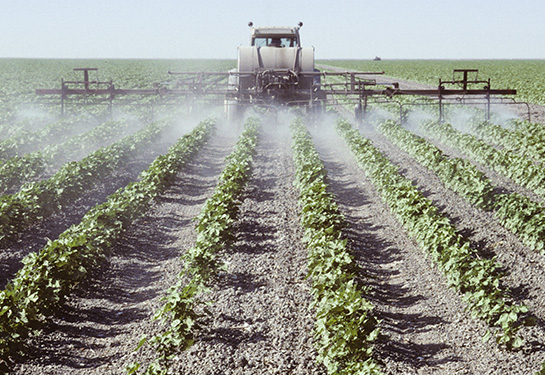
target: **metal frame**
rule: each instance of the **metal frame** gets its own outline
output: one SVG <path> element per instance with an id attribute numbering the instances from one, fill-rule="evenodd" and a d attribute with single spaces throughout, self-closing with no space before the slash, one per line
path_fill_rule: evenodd
<path id="1" fill-rule="evenodd" d="M 226 99 L 236 101 L 240 104 L 302 106 L 312 107 L 325 104 L 340 97 L 356 102 L 356 117 L 361 118 L 366 114 L 370 97 L 392 98 L 396 96 L 419 96 L 437 99 L 439 107 L 439 120 L 444 121 L 444 105 L 454 98 L 459 101 L 468 98 L 478 98 L 485 101 L 487 119 L 490 119 L 490 106 L 497 95 L 516 95 L 516 90 L 508 89 L 491 89 L 490 80 L 477 80 L 478 69 L 458 69 L 453 71 L 453 80 L 440 80 L 437 89 L 401 89 L 398 83 L 378 82 L 368 76 L 385 74 L 382 72 L 355 72 L 351 71 L 339 72 L 303 72 L 288 70 L 251 71 L 245 72 L 167 72 L 178 78 L 176 81 L 156 83 L 152 89 L 117 89 L 111 81 L 89 80 L 89 72 L 98 72 L 98 68 L 77 68 L 73 71 L 82 71 L 84 76 L 82 81 L 67 81 L 61 79 L 61 89 L 37 89 L 35 94 L 47 97 L 61 96 L 61 113 L 65 113 L 67 104 L 102 105 L 106 104 L 110 113 L 114 103 L 126 101 L 125 97 L 136 96 L 153 96 L 157 98 L 153 105 L 179 103 L 180 99 L 200 100 L 221 102 Z M 233 76 L 252 78 L 256 84 L 244 90 L 230 83 Z M 314 83 L 311 88 L 299 89 L 298 82 L 304 79 L 312 79 Z M 446 85 L 453 85 L 459 88 L 447 88 Z M 463 76 L 456 80 L 456 74 Z M 475 88 L 476 84 L 484 87 Z"/>

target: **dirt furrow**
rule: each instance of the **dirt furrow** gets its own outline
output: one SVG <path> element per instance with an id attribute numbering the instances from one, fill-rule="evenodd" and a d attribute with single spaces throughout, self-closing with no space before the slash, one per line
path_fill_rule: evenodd
<path id="1" fill-rule="evenodd" d="M 533 191 L 518 184 L 509 178 L 493 170 L 491 166 L 480 163 L 463 153 L 451 147 L 445 145 L 435 139 L 418 133 L 419 136 L 423 136 L 447 155 L 460 158 L 468 159 L 471 163 L 475 165 L 477 169 L 486 175 L 499 192 L 508 193 L 516 193 L 524 195 L 537 202 L 545 202 L 545 200 Z"/>
<path id="2" fill-rule="evenodd" d="M 224 164 L 224 159 L 231 150 L 236 140 L 235 134 L 222 134 L 214 136 L 180 174 L 174 185 L 160 198 L 145 217 L 137 221 L 128 232 L 123 242 L 116 247 L 101 269 L 94 274 L 88 284 L 80 286 L 67 301 L 64 308 L 46 327 L 44 334 L 32 341 L 30 358 L 16 367 L 16 374 L 123 374 L 125 366 L 135 361 L 145 363 L 155 357 L 151 349 L 133 352 L 142 334 L 152 335 L 160 330 L 159 323 L 150 319 L 161 304 L 160 299 L 168 287 L 174 283 L 182 265 L 179 257 L 183 251 L 194 244 L 195 238 L 193 219 L 199 212 L 206 199 L 211 195 Z"/>
<path id="3" fill-rule="evenodd" d="M 545 296 L 545 256 L 541 255 L 525 246 L 513 233 L 503 227 L 495 218 L 493 212 L 487 212 L 477 209 L 456 193 L 446 188 L 433 172 L 420 165 L 406 153 L 391 143 L 384 136 L 367 127 L 362 129 L 365 136 L 373 141 L 374 145 L 378 148 L 394 163 L 400 167 L 400 172 L 407 178 L 413 181 L 426 196 L 440 208 L 443 215 L 447 216 L 456 227 L 461 235 L 470 240 L 473 247 L 480 251 L 483 256 L 488 257 L 497 256 L 500 263 L 504 266 L 507 273 L 505 280 L 515 293 L 515 297 L 523 303 L 533 305 L 538 308 L 535 313 L 545 320 L 545 300 L 540 296 Z M 508 187 L 496 185 L 499 191 L 506 191 Z M 531 296 L 526 294 L 532 290 Z M 462 155 L 450 155 L 460 157 Z"/>
<path id="4" fill-rule="evenodd" d="M 402 174 L 416 183 L 425 194 L 435 203 L 457 228 L 464 237 L 471 241 L 473 247 L 479 250 L 483 257 L 497 257 L 497 261 L 502 265 L 506 274 L 504 278 L 505 285 L 511 289 L 514 299 L 530 308 L 532 313 L 540 319 L 540 327 L 529 330 L 527 340 L 534 347 L 537 342 L 545 342 L 545 256 L 540 254 L 524 245 L 515 234 L 504 228 L 495 218 L 493 212 L 485 212 L 474 207 L 461 197 L 450 190 L 446 189 L 434 173 L 419 165 L 407 154 L 399 149 L 385 138 L 368 127 L 363 127 L 365 135 L 395 163 L 400 166 Z M 498 192 L 515 192 L 530 196 L 537 201 L 542 201 L 534 193 L 527 195 L 528 191 L 484 166 L 474 162 L 484 173 L 488 175 Z M 438 143 L 433 143 L 449 156 L 464 158 L 464 155 Z"/>
<path id="5" fill-rule="evenodd" d="M 539 325 L 533 328 L 525 329 L 523 334 L 528 345 L 526 350 L 533 352 L 526 358 L 534 364 L 541 363 L 545 358 L 545 352 L 540 343 L 545 342 L 545 257 L 528 248 L 512 233 L 503 227 L 494 217 L 493 213 L 479 210 L 443 185 L 434 173 L 421 166 L 407 154 L 392 144 L 383 136 L 368 128 L 363 128 L 365 134 L 391 161 L 400 166 L 400 170 L 403 175 L 411 180 L 440 208 L 442 213 L 450 219 L 461 235 L 468 239 L 473 247 L 480 251 L 483 257 L 497 257 L 497 261 L 502 265 L 505 275 L 503 279 L 505 286 L 510 289 L 514 300 L 529 307 L 532 314 L 538 318 Z M 508 189 L 504 186 L 500 186 L 499 190 Z"/>
<path id="6" fill-rule="evenodd" d="M 381 320 L 382 334 L 376 347 L 376 356 L 383 362 L 386 374 L 528 374 L 538 370 L 544 353 L 513 353 L 502 350 L 493 342 L 483 343 L 481 339 L 487 328 L 484 324 L 471 318 L 469 313 L 464 311 L 464 304 L 459 294 L 448 288 L 442 274 L 406 234 L 381 200 L 371 183 L 359 168 L 338 136 L 321 128 L 314 132 L 318 149 L 327 169 L 331 188 L 337 199 L 349 225 L 347 232 L 365 274 L 366 281 L 372 288 L 370 298 L 376 306 L 376 313 Z M 402 152 L 386 142 L 380 146 L 394 162 L 403 159 L 403 173 L 412 172 L 425 187 L 424 191 L 442 208 L 448 203 L 440 196 L 450 194 L 439 187 L 437 191 L 429 186 L 437 183 Z M 488 222 L 486 216 L 481 223 L 486 228 Z"/>
<path id="7" fill-rule="evenodd" d="M 124 187 L 129 183 L 137 180 L 139 173 L 148 167 L 151 162 L 158 156 L 165 153 L 178 137 L 188 132 L 192 128 L 187 121 L 180 121 L 177 128 L 171 129 L 168 133 L 164 132 L 159 139 L 150 146 L 140 150 L 128 161 L 121 164 L 118 169 L 107 176 L 96 176 L 100 181 L 86 190 L 72 203 L 64 205 L 61 211 L 52 215 L 22 231 L 17 239 L 0 242 L 0 288 L 4 288 L 6 283 L 10 280 L 22 265 L 20 261 L 28 254 L 38 251 L 46 245 L 48 240 L 54 240 L 71 225 L 79 223 L 83 217 L 92 207 L 106 201 L 109 196 L 119 189 Z"/>
<path id="8" fill-rule="evenodd" d="M 151 161 L 168 148 L 168 144 L 156 144 L 153 149 L 148 149 L 117 170 L 107 179 L 88 189 L 74 202 L 63 207 L 61 211 L 22 231 L 19 238 L 2 243 L 0 247 L 0 287 L 3 288 L 8 281 L 22 265 L 20 261 L 28 254 L 39 250 L 44 247 L 49 239 L 53 240 L 72 225 L 80 222 L 82 218 L 89 209 L 105 201 L 108 196 L 137 178 L 139 173 L 148 166 Z"/>
<path id="9" fill-rule="evenodd" d="M 313 316 L 309 308 L 311 302 L 310 287 L 305 277 L 306 273 L 306 251 L 301 241 L 302 233 L 299 224 L 297 199 L 298 195 L 293 185 L 294 169 L 291 158 L 289 134 L 285 128 L 277 128 L 279 124 L 266 124 L 255 155 L 253 172 L 240 213 L 240 218 L 235 231 L 238 241 L 222 255 L 226 268 L 208 296 L 212 303 L 209 309 L 211 313 L 206 329 L 196 344 L 180 356 L 173 373 L 203 374 L 321 374 L 325 371 L 317 364 L 312 342 Z"/>

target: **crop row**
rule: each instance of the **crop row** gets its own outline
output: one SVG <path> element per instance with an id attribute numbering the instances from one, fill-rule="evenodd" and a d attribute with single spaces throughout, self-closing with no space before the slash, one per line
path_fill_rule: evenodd
<path id="1" fill-rule="evenodd" d="M 516 125 L 514 130 L 507 129 L 502 126 L 493 124 L 486 122 L 472 122 L 468 123 L 470 132 L 486 142 L 498 145 L 516 153 L 518 153 L 527 158 L 541 163 L 545 163 L 545 134 L 542 130 L 539 132 L 530 132 L 531 126 L 524 126 L 525 122 L 517 122 L 521 125 Z M 516 128 L 521 128 L 517 131 Z"/>
<path id="2" fill-rule="evenodd" d="M 435 173 L 444 185 L 460 195 L 472 204 L 481 209 L 488 210 L 493 210 L 496 217 L 504 227 L 518 235 L 522 242 L 531 248 L 541 252 L 545 251 L 545 213 L 541 204 L 518 194 L 496 193 L 490 180 L 472 164 L 465 159 L 448 157 L 438 148 L 423 138 L 407 130 L 393 121 L 389 120 L 378 125 L 377 129 L 399 147 L 407 152 L 421 164 Z"/>
<path id="3" fill-rule="evenodd" d="M 421 164 L 427 168 L 435 172 L 444 184 L 449 188 L 462 196 L 471 203 L 482 208 L 488 208 L 492 205 L 493 195 L 493 187 L 488 178 L 466 159 L 456 158 L 449 158 L 439 149 L 423 138 L 405 129 L 393 120 L 388 120 L 378 125 L 377 130 L 386 136 L 394 143 L 407 152 Z"/>
<path id="4" fill-rule="evenodd" d="M 73 136 L 68 140 L 64 142 L 50 145 L 40 150 L 26 154 L 22 156 L 15 156 L 9 159 L 0 166 L 0 193 L 4 193 L 9 190 L 39 176 L 49 168 L 54 169 L 71 160 L 77 159 L 80 155 L 84 155 L 95 149 L 102 145 L 110 143 L 121 135 L 127 132 L 129 128 L 129 122 L 125 121 L 106 121 L 87 132 Z"/>
<path id="5" fill-rule="evenodd" d="M 185 262 L 184 270 L 180 273 L 176 284 L 171 287 L 163 298 L 164 304 L 156 313 L 154 319 L 162 319 L 162 324 L 168 326 L 164 332 L 149 339 L 145 335 L 139 342 L 137 350 L 147 343 L 151 345 L 159 355 L 143 372 L 148 375 L 166 374 L 172 359 L 179 353 L 190 347 L 195 339 L 196 331 L 200 326 L 198 307 L 203 304 L 201 295 L 208 290 L 209 281 L 216 276 L 222 264 L 218 256 L 219 251 L 231 245 L 235 239 L 232 228 L 237 219 L 242 196 L 250 172 L 260 126 L 259 121 L 250 117 L 246 122 L 242 133 L 233 151 L 226 159 L 227 163 L 221 174 L 213 196 L 206 201 L 197 219 L 197 242 L 182 258 Z M 141 364 L 135 363 L 127 368 L 129 375 L 139 372 Z"/>
<path id="6" fill-rule="evenodd" d="M 545 196 L 545 186 L 542 182 L 545 178 L 545 169 L 540 165 L 536 165 L 531 161 L 506 149 L 497 149 L 472 135 L 455 130 L 450 124 L 441 124 L 431 121 L 425 121 L 420 124 L 422 131 L 437 139 L 441 142 L 462 152 L 479 162 L 502 174 L 523 186 L 533 190 L 541 196 Z M 505 194 L 496 196 L 496 208 L 495 215 L 505 227 L 517 234 L 525 244 L 533 249 L 543 253 L 545 249 L 545 215 L 542 205 L 521 194 Z"/>
<path id="7" fill-rule="evenodd" d="M 545 140 L 545 130 L 543 124 L 539 123 L 529 122 L 531 121 L 517 119 L 513 121 L 514 126 L 514 130 L 522 133 L 532 137 L 536 137 L 540 139 Z"/>
<path id="8" fill-rule="evenodd" d="M 10 113 L 5 111 L 0 111 L 0 140 L 3 141 L 17 135 L 17 134 L 22 133 L 22 131 L 25 127 L 25 125 L 30 125 L 31 123 L 28 118 L 23 121 L 9 121 Z M 36 123 L 35 120 L 32 122 Z"/>
<path id="9" fill-rule="evenodd" d="M 3 162 L 14 156 L 24 154 L 30 148 L 37 149 L 45 145 L 61 142 L 70 136 L 91 127 L 93 123 L 89 120 L 81 122 L 81 118 L 77 117 L 71 117 L 48 124 L 38 131 L 34 131 L 23 129 L 11 137 L 0 141 L 0 162 Z"/>
<path id="10" fill-rule="evenodd" d="M 422 121 L 420 125 L 421 130 L 448 146 L 458 149 L 477 161 L 486 165 L 497 172 L 502 174 L 519 184 L 527 188 L 532 190 L 541 197 L 545 197 L 545 170 L 543 166 L 534 164 L 531 160 L 506 149 L 498 149 L 477 138 L 472 135 L 463 133 L 453 128 L 450 124 L 433 121 Z"/>
<path id="11" fill-rule="evenodd" d="M 11 238 L 30 225 L 61 210 L 63 206 L 74 202 L 85 190 L 104 179 L 122 163 L 128 161 L 133 154 L 133 150 L 138 150 L 152 143 L 159 135 L 161 131 L 169 124 L 165 121 L 152 123 L 145 128 L 109 146 L 101 148 L 79 161 L 67 163 L 54 175 L 48 179 L 40 182 L 30 183 L 23 186 L 19 192 L 9 195 L 0 196 L 0 240 Z"/>
<path id="12" fill-rule="evenodd" d="M 309 251 L 308 274 L 312 281 L 312 291 L 316 316 L 314 335 L 319 360 L 324 363 L 330 374 L 375 374 L 380 373 L 378 365 L 371 356 L 374 342 L 379 333 L 378 322 L 371 314 L 373 306 L 363 295 L 365 289 L 356 281 L 355 276 L 358 272 L 358 268 L 342 234 L 344 220 L 332 195 L 327 191 L 326 172 L 308 132 L 301 119 L 296 119 L 291 123 L 293 156 L 296 169 L 296 185 L 300 191 L 299 200 L 301 207 L 301 224 L 304 229 L 304 241 Z"/>
<path id="13" fill-rule="evenodd" d="M 432 258 L 445 275 L 450 285 L 462 293 L 472 315 L 485 321 L 497 333 L 495 341 L 513 348 L 520 347 L 524 341 L 517 334 L 523 321 L 523 316 L 527 311 L 527 307 L 515 304 L 501 284 L 501 276 L 498 265 L 494 259 L 482 259 L 477 252 L 456 231 L 447 218 L 441 215 L 438 210 L 412 183 L 398 172 L 398 168 L 379 152 L 370 141 L 361 136 L 347 121 L 340 120 L 337 125 L 337 129 L 346 141 L 359 164 L 373 182 L 380 194 L 402 225 L 421 247 L 431 254 Z M 492 331 L 488 330 L 485 339 L 492 335 Z M 529 319 L 525 321 L 529 324 L 533 321 Z"/>
<path id="14" fill-rule="evenodd" d="M 214 124 L 210 121 L 203 121 L 193 131 L 179 139 L 166 154 L 158 157 L 139 175 L 140 181 L 131 183 L 109 196 L 106 202 L 96 206 L 87 213 L 79 224 L 71 227 L 61 234 L 55 241 L 51 241 L 37 253 L 32 253 L 23 260 L 24 266 L 0 294 L 0 370 L 7 371 L 13 358 L 24 352 L 26 338 L 37 331 L 46 317 L 54 314 L 75 285 L 86 280 L 89 272 L 105 255 L 130 224 L 144 213 L 153 199 L 171 183 L 180 169 L 207 139 Z"/>

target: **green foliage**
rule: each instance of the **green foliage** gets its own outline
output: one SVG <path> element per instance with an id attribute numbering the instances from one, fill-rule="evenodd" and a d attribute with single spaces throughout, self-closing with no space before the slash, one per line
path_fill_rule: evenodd
<path id="1" fill-rule="evenodd" d="M 77 159 L 81 155 L 87 154 L 91 150 L 97 149 L 103 145 L 111 143 L 130 133 L 134 125 L 129 120 L 108 120 L 84 133 L 73 136 L 65 142 L 57 144 L 50 145 L 39 151 L 37 154 L 41 155 L 50 167 L 55 168 L 62 165 L 71 160 Z"/>
<path id="2" fill-rule="evenodd" d="M 135 151 L 148 145 L 159 136 L 160 132 L 168 123 L 164 122 L 155 122 L 143 129 L 109 146 L 101 148 L 78 162 L 70 162 L 64 165 L 55 175 L 44 181 L 26 184 L 17 193 L 10 195 L 4 195 L 0 197 L 0 241 L 14 237 L 27 227 L 59 211 L 63 206 L 73 203 L 87 189 L 107 177 L 122 163 L 127 161 L 133 156 Z"/>
<path id="3" fill-rule="evenodd" d="M 144 371 L 145 375 L 167 374 L 172 359 L 179 353 L 190 347 L 195 339 L 195 332 L 200 326 L 199 321 L 200 315 L 196 312 L 198 307 L 204 305 L 199 295 L 207 291 L 207 284 L 223 266 L 217 256 L 220 250 L 232 244 L 235 238 L 232 232 L 232 226 L 236 222 L 244 189 L 248 179 L 260 129 L 260 121 L 254 118 L 250 118 L 246 121 L 244 129 L 233 151 L 226 159 L 227 163 L 221 174 L 213 196 L 206 201 L 197 220 L 197 243 L 183 257 L 186 263 L 185 269 L 179 276 L 177 284 L 171 288 L 163 298 L 165 304 L 156 314 L 156 318 L 161 318 L 167 327 L 165 331 L 149 340 L 145 338 L 141 340 L 136 350 L 146 343 L 150 344 L 159 355 Z M 137 374 L 141 366 L 138 362 L 126 368 L 128 374 Z M 190 277 L 190 281 L 187 285 L 181 280 Z"/>
<path id="4" fill-rule="evenodd" d="M 78 127 L 74 127 L 73 121 L 77 118 L 71 118 L 49 123 L 39 130 L 35 131 L 24 129 L 22 129 L 9 138 L 0 141 L 0 161 L 5 161 L 12 157 L 25 154 L 30 149 L 37 149 L 43 146 L 60 142 L 67 138 L 72 134 L 78 131 Z"/>
<path id="5" fill-rule="evenodd" d="M 93 74 L 89 78 L 104 81 L 112 80 L 116 88 L 128 89 L 133 88 L 149 89 L 157 82 L 171 81 L 167 71 L 227 71 L 236 66 L 236 60 L 223 60 L 219 59 L 207 60 L 191 59 L 141 60 L 121 59 L 1 59 L 0 65 L 0 127 L 3 120 L 11 127 L 16 122 L 19 109 L 25 110 L 31 105 L 40 101 L 34 90 L 40 88 L 60 88 L 61 78 L 67 81 L 79 81 L 82 77 L 81 72 L 73 72 L 74 67 L 88 66 L 99 68 L 98 77 Z M 38 111 L 43 112 L 48 109 L 56 116 L 60 111 L 60 106 L 53 107 L 34 104 Z M 83 111 L 103 114 L 106 106 L 100 110 L 85 105 Z M 145 105 L 131 108 L 132 112 L 149 111 L 149 107 Z M 82 109 L 70 106 L 66 109 L 71 113 Z M 148 103 L 155 98 L 142 98 L 139 103 Z"/>
<path id="6" fill-rule="evenodd" d="M 514 130 L 517 134 L 521 134 L 524 136 L 532 138 L 537 138 L 536 141 L 537 143 L 540 138 L 541 140 L 545 139 L 545 130 L 542 123 L 534 123 L 529 121 L 521 120 L 514 120 L 512 124 Z"/>
<path id="7" fill-rule="evenodd" d="M 339 66 L 348 69 L 353 69 L 363 71 L 385 71 L 386 75 L 412 81 L 420 82 L 432 85 L 436 87 L 439 83 L 439 79 L 448 80 L 452 79 L 454 69 L 479 69 L 479 79 L 491 79 L 492 88 L 505 89 L 517 89 L 517 101 L 526 101 L 531 103 L 545 105 L 545 98 L 542 94 L 545 90 L 545 82 L 542 73 L 545 69 L 545 60 L 539 60 L 383 60 L 378 62 L 357 60 L 323 60 L 324 64 Z"/>
<path id="8" fill-rule="evenodd" d="M 24 182 L 29 182 L 37 178 L 47 169 L 55 169 L 72 160 L 77 159 L 102 145 L 110 143 L 124 135 L 128 132 L 130 123 L 129 121 L 114 121 L 110 120 L 103 123 L 82 134 L 78 134 L 71 137 L 66 141 L 61 143 L 51 144 L 37 151 L 21 156 L 15 156 L 0 165 L 0 193 L 4 193 L 9 190 L 17 186 L 21 186 Z M 82 123 L 79 121 L 80 117 L 72 117 L 71 121 L 74 127 L 85 129 L 90 126 L 86 122 Z"/>
<path id="9" fill-rule="evenodd" d="M 486 142 L 500 146 L 531 160 L 541 163 L 545 163 L 545 132 L 542 124 L 537 124 L 526 121 L 515 120 L 511 125 L 512 129 L 507 129 L 502 126 L 487 122 L 468 122 L 469 133 L 470 132 Z"/>
<path id="10" fill-rule="evenodd" d="M 245 123 L 245 128 L 232 153 L 226 158 L 227 164 L 221 174 L 213 196 L 206 201 L 200 214 L 197 218 L 197 239 L 195 247 L 189 250 L 184 257 L 186 264 L 186 271 L 191 277 L 196 278 L 202 283 L 206 283 L 209 279 L 215 275 L 221 264 L 216 257 L 219 250 L 230 245 L 235 239 L 231 229 L 237 218 L 243 190 L 247 182 L 256 145 L 260 124 L 257 119 L 251 118 Z"/>
<path id="11" fill-rule="evenodd" d="M 161 309 L 156 312 L 155 319 L 162 319 L 164 324 L 168 325 L 167 331 L 148 340 L 146 336 L 141 339 L 136 349 L 137 351 L 146 343 L 154 347 L 159 356 L 147 367 L 145 374 L 149 375 L 164 374 L 168 374 L 169 363 L 178 353 L 187 349 L 193 345 L 195 338 L 195 331 L 201 327 L 199 321 L 201 317 L 196 311 L 197 307 L 200 303 L 196 295 L 202 291 L 201 286 L 194 282 L 185 285 L 179 280 L 177 284 L 170 288 L 167 294 L 163 299 L 165 303 Z M 127 369 L 128 374 L 132 374 L 137 373 L 140 367 L 140 363 L 136 363 Z"/>
<path id="12" fill-rule="evenodd" d="M 357 285 L 354 276 L 358 271 L 357 267 L 345 241 L 342 237 L 341 231 L 344 226 L 344 220 L 332 195 L 327 191 L 326 172 L 302 120 L 298 119 L 291 123 L 293 156 L 296 168 L 296 185 L 300 192 L 299 200 L 301 205 L 301 224 L 305 230 L 304 241 L 309 251 L 308 262 L 308 275 L 312 281 L 313 304 L 316 309 L 315 336 L 315 344 L 318 351 L 318 359 L 326 366 L 329 374 L 380 374 L 379 366 L 372 358 L 373 344 L 379 333 L 378 322 L 370 313 L 374 307 L 362 296 L 362 288 Z"/>
<path id="13" fill-rule="evenodd" d="M 40 152 L 35 152 L 37 153 L 28 154 L 21 157 L 17 156 L 12 157 L 0 166 L 0 194 L 3 193 L 17 185 L 23 183 L 21 182 L 29 181 L 43 173 L 46 168 L 46 163 Z"/>
<path id="14" fill-rule="evenodd" d="M 449 146 L 456 148 L 478 161 L 501 173 L 541 195 L 545 195 L 545 186 L 543 182 L 545 178 L 545 171 L 541 165 L 537 165 L 525 158 L 505 149 L 497 149 L 478 139 L 474 136 L 457 131 L 450 124 L 440 124 L 436 122 L 428 121 L 421 124 L 422 130 Z M 517 235 L 523 243 L 533 249 L 543 253 L 545 249 L 545 215 L 543 207 L 540 203 L 518 194 L 497 194 L 494 198 L 492 208 L 496 217 L 502 225 Z"/>
<path id="15" fill-rule="evenodd" d="M 152 200 L 165 189 L 167 185 L 189 158 L 206 140 L 214 123 L 207 121 L 200 124 L 189 134 L 184 136 L 170 148 L 167 154 L 157 159 L 141 175 L 140 182 L 132 183 L 112 194 L 106 202 L 93 208 L 85 215 L 80 223 L 71 227 L 60 235 L 58 239 L 50 242 L 37 253 L 32 253 L 22 260 L 24 265 L 13 279 L 0 294 L 0 360 L 9 363 L 13 357 L 23 353 L 25 339 L 35 332 L 46 317 L 52 315 L 70 292 L 72 287 L 86 278 L 89 270 L 96 266 L 107 253 L 108 249 L 117 241 L 131 223 L 143 214 Z M 135 139 L 146 139 L 145 133 L 141 133 Z M 75 165 L 70 166 L 76 170 L 81 170 Z M 145 131 L 158 127 L 155 125 Z M 65 170 L 68 176 L 72 173 Z"/>
<path id="16" fill-rule="evenodd" d="M 518 236 L 524 244 L 544 255 L 545 251 L 545 213 L 543 205 L 519 194 L 514 193 L 512 194 L 502 194 L 498 196 L 495 208 L 496 208 L 495 215 L 502 224 Z"/>
<path id="17" fill-rule="evenodd" d="M 497 331 L 496 342 L 510 348 L 516 348 L 522 345 L 522 340 L 517 334 L 527 310 L 525 306 L 516 305 L 510 299 L 507 291 L 503 289 L 498 265 L 494 259 L 482 259 L 456 231 L 447 218 L 440 215 L 436 207 L 418 191 L 412 183 L 399 174 L 397 168 L 373 146 L 372 142 L 362 137 L 348 122 L 342 120 L 337 123 L 337 129 L 342 135 L 349 146 L 357 161 L 371 179 L 384 200 L 408 232 L 430 255 L 445 275 L 450 285 L 463 294 L 468 307 L 474 317 L 484 320 Z"/>
<path id="18" fill-rule="evenodd" d="M 388 120 L 380 124 L 377 129 L 403 150 L 407 152 L 421 164 L 434 172 L 447 187 L 459 194 L 471 203 L 481 208 L 486 209 L 491 208 L 494 202 L 493 186 L 487 177 L 468 161 L 460 158 L 450 158 L 439 149 L 425 139 L 414 134 L 404 128 L 392 120 Z"/>
<path id="19" fill-rule="evenodd" d="M 477 161 L 506 176 L 521 185 L 536 192 L 540 196 L 545 197 L 545 170 L 542 165 L 537 165 L 532 161 L 526 158 L 506 149 L 498 149 L 478 139 L 474 136 L 460 132 L 448 124 L 443 124 L 433 121 L 425 121 L 420 124 L 422 130 L 447 145 L 458 149 Z"/>

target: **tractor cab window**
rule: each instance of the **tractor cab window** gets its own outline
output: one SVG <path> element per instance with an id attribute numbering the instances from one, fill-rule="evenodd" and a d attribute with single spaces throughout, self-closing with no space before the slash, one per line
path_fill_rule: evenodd
<path id="1" fill-rule="evenodd" d="M 297 47 L 296 38 L 286 37 L 281 38 L 275 37 L 256 37 L 254 40 L 254 45 L 258 47 L 281 47 L 279 48 L 286 47 Z"/>

